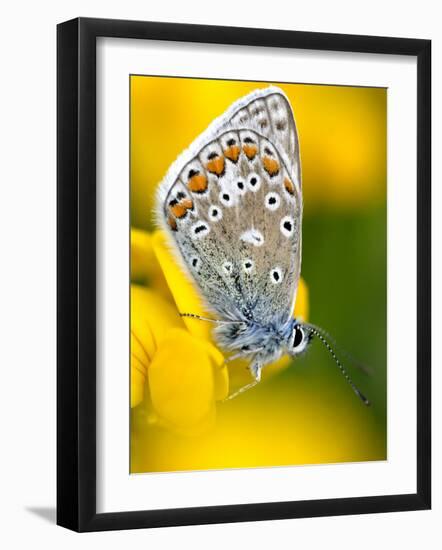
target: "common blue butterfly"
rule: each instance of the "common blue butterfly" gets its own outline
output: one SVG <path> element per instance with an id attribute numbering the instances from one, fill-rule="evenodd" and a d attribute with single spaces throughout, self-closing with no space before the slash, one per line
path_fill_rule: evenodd
<path id="1" fill-rule="evenodd" d="M 182 312 L 182 316 L 191 316 L 215 323 L 214 336 L 221 348 L 232 354 L 228 360 L 239 357 L 249 358 L 253 382 L 229 397 L 233 397 L 260 381 L 262 368 L 285 354 L 295 356 L 304 352 L 313 336 L 318 337 L 328 350 L 355 392 L 365 403 L 369 403 L 349 378 L 330 343 L 328 335 L 318 327 L 292 318 L 301 268 L 302 225 L 302 198 L 300 148 L 294 116 L 289 101 L 281 89 L 274 86 L 256 90 L 237 101 L 208 127 L 173 164 L 159 187 L 157 198 L 157 221 L 169 236 L 171 244 L 184 270 L 196 284 L 208 310 L 214 314 L 214 319 L 198 317 L 190 312 Z"/>

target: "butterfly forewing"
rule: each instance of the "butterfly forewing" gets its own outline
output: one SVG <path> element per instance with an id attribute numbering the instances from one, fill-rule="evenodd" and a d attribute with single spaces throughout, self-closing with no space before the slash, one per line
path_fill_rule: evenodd
<path id="1" fill-rule="evenodd" d="M 212 133 L 199 140 L 197 148 L 191 148 L 192 154 L 175 171 L 173 181 L 167 181 L 168 189 L 161 194 L 161 215 L 187 269 L 197 284 L 208 307 L 226 319 L 250 319 L 262 324 L 283 322 L 291 316 L 300 272 L 302 203 L 299 174 L 299 152 L 293 115 L 287 100 L 281 93 L 264 91 L 260 96 L 256 91 L 249 102 L 247 97 L 228 110 Z"/>

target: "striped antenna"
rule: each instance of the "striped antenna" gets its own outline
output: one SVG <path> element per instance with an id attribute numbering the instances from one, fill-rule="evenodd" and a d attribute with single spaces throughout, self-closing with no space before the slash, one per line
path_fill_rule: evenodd
<path id="1" fill-rule="evenodd" d="M 335 352 L 325 337 L 317 328 L 307 324 L 300 325 L 307 330 L 312 334 L 318 338 L 328 351 L 331 355 L 344 377 L 351 387 L 356 395 L 358 396 L 365 405 L 369 406 L 370 402 L 362 393 L 357 387 L 352 380 L 348 374 L 346 370 L 336 355 Z"/>

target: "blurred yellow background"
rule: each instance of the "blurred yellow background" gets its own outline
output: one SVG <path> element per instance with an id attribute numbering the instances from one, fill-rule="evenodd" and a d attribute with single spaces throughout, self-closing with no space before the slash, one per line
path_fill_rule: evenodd
<path id="1" fill-rule="evenodd" d="M 173 471 L 340 462 L 386 459 L 386 89 L 371 88 L 131 76 L 131 187 L 132 261 L 131 456 L 131 472 Z M 218 116 L 242 95 L 271 84 L 281 87 L 287 95 L 294 111 L 300 139 L 304 202 L 303 247 L 303 285 L 298 296 L 298 313 L 335 334 L 342 347 L 370 363 L 374 374 L 369 378 L 347 365 L 349 372 L 374 405 L 367 409 L 355 396 L 328 355 L 316 342 L 303 358 L 271 368 L 260 385 L 230 402 L 221 401 L 228 384 L 235 385 L 247 374 L 246 364 L 223 370 L 223 360 L 210 338 L 210 328 L 184 323 L 177 314 L 184 296 L 198 309 L 198 300 L 163 247 L 162 236 L 154 232 L 152 210 L 156 188 L 174 159 Z M 171 349 L 175 340 L 195 354 L 187 357 Z"/>
<path id="2" fill-rule="evenodd" d="M 236 100 L 257 88 L 262 88 L 272 84 L 279 86 L 287 94 L 293 109 L 299 134 L 302 159 L 304 205 L 307 213 L 314 208 L 350 208 L 385 202 L 386 152 L 386 89 L 375 88 L 309 85 L 176 78 L 133 76 L 131 80 L 131 193 L 132 223 L 135 227 L 150 229 L 152 221 L 151 214 L 155 189 L 173 161 L 208 125 L 212 120 L 221 114 Z"/>

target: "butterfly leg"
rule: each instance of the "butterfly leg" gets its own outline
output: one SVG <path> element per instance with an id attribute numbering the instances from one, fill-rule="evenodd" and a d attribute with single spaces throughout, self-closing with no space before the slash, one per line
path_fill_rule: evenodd
<path id="1" fill-rule="evenodd" d="M 264 348 L 257 348 L 259 349 L 247 350 L 243 350 L 238 353 L 231 356 L 225 359 L 225 363 L 228 363 L 233 361 L 237 359 L 244 358 L 251 354 L 255 354 L 263 349 Z"/>
<path id="2" fill-rule="evenodd" d="M 237 359 L 239 359 L 245 357 L 246 354 L 242 353 L 238 353 L 226 358 L 224 362 L 225 364 L 228 363 L 229 363 Z"/>
<path id="3" fill-rule="evenodd" d="M 253 363 L 250 369 L 251 372 L 254 377 L 254 381 L 242 387 L 238 390 L 232 394 L 227 397 L 224 401 L 227 401 L 232 399 L 252 388 L 260 382 L 262 365 L 259 363 Z"/>

